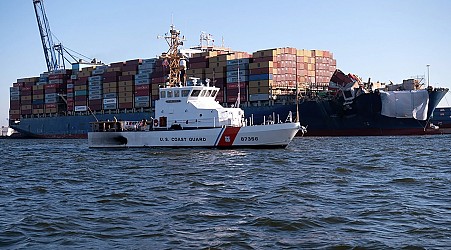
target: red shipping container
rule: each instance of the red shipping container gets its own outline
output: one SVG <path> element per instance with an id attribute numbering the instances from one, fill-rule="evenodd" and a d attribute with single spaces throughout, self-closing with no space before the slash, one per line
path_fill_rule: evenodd
<path id="1" fill-rule="evenodd" d="M 136 59 L 132 60 L 127 60 L 125 63 L 127 66 L 132 65 L 136 66 L 142 63 L 142 59 Z M 124 70 L 127 71 L 129 70 Z"/>
<path id="2" fill-rule="evenodd" d="M 86 106 L 87 105 L 87 101 L 85 100 L 77 101 L 76 99 L 74 103 L 76 107 L 77 106 Z"/>
<path id="3" fill-rule="evenodd" d="M 102 105 L 103 106 L 102 104 L 89 104 L 89 108 L 92 110 L 97 110 L 95 111 L 99 110 L 102 110 L 103 109 Z"/>
<path id="4" fill-rule="evenodd" d="M 74 100 L 77 101 L 85 101 L 85 103 L 88 97 L 85 95 L 81 95 L 83 96 L 75 96 Z"/>
<path id="5" fill-rule="evenodd" d="M 32 95 L 32 91 L 31 90 L 28 90 L 24 91 L 20 91 L 20 95 L 23 96 L 31 96 Z"/>
<path id="6" fill-rule="evenodd" d="M 132 75 L 129 75 L 125 76 L 119 76 L 119 80 L 122 81 L 126 81 L 133 80 L 134 76 Z"/>
<path id="7" fill-rule="evenodd" d="M 16 120 L 20 119 L 20 114 L 10 114 L 9 117 L 10 120 Z"/>
<path id="8" fill-rule="evenodd" d="M 93 105 L 101 105 L 103 104 L 103 100 L 101 99 L 97 99 L 95 100 L 89 100 L 89 104 L 90 106 Z"/>
<path id="9" fill-rule="evenodd" d="M 52 74 L 50 75 L 49 76 L 49 80 L 62 79 L 63 79 L 65 75 L 63 74 Z"/>
<path id="10" fill-rule="evenodd" d="M 24 86 L 24 84 L 22 83 L 13 83 L 13 87 L 19 87 L 19 88 Z"/>
<path id="11" fill-rule="evenodd" d="M 138 69 L 138 64 L 134 65 L 128 65 L 122 66 L 121 70 L 122 72 L 131 71 L 137 71 Z"/>
<path id="12" fill-rule="evenodd" d="M 193 69 L 198 69 L 207 68 L 209 66 L 208 62 L 202 62 L 194 63 L 190 61 L 190 65 L 189 63 L 190 67 L 188 68 Z"/>
<path id="13" fill-rule="evenodd" d="M 149 89 L 144 89 L 136 90 L 135 88 L 135 96 L 149 96 L 150 92 Z"/>
<path id="14" fill-rule="evenodd" d="M 45 108 L 47 109 L 48 108 L 55 108 L 58 106 L 54 103 L 50 104 L 45 104 Z"/>
<path id="15" fill-rule="evenodd" d="M 144 84 L 142 85 L 135 85 L 135 90 L 148 90 L 150 89 L 150 85 L 148 84 Z"/>
<path id="16" fill-rule="evenodd" d="M 115 82 L 117 82 L 118 77 L 116 76 L 106 76 L 108 77 L 104 77 L 103 80 L 104 83 Z M 115 73 L 113 72 L 108 72 L 111 73 Z"/>
<path id="17" fill-rule="evenodd" d="M 122 67 L 125 63 L 126 62 L 114 62 L 116 63 L 111 63 L 110 66 L 112 68 L 118 67 Z"/>
<path id="18" fill-rule="evenodd" d="M 189 64 L 196 63 L 201 63 L 208 62 L 208 58 L 204 57 L 200 56 L 202 57 L 198 57 L 190 58 L 189 62 L 191 63 Z"/>
<path id="19" fill-rule="evenodd" d="M 113 71 L 111 72 L 106 72 L 102 75 L 105 77 L 118 77 L 121 73 L 122 72 Z"/>
<path id="20" fill-rule="evenodd" d="M 237 96 L 229 96 L 228 95 L 227 100 L 228 103 L 232 102 L 236 102 L 237 98 Z M 240 100 L 243 101 L 247 101 L 247 96 L 243 95 L 242 94 Z"/>
<path id="21" fill-rule="evenodd" d="M 118 106 L 119 109 L 129 109 L 133 108 L 133 102 L 129 102 L 127 103 L 119 103 Z"/>

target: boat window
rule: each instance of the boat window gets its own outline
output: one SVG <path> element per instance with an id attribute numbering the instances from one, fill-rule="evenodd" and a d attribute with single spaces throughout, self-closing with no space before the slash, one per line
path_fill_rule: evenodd
<path id="1" fill-rule="evenodd" d="M 189 95 L 190 91 L 191 90 L 182 90 L 182 97 L 187 97 Z"/>
<path id="2" fill-rule="evenodd" d="M 206 97 L 210 97 L 211 95 L 211 91 L 213 90 L 207 90 L 206 93 Z"/>
<path id="3" fill-rule="evenodd" d="M 213 90 L 211 94 L 211 97 L 215 97 L 217 93 L 217 90 Z"/>
<path id="4" fill-rule="evenodd" d="M 191 94 L 192 97 L 198 97 L 201 91 L 199 90 L 193 90 Z"/>
<path id="5" fill-rule="evenodd" d="M 166 98 L 166 91 L 161 91 L 160 94 L 160 98 Z"/>
<path id="6" fill-rule="evenodd" d="M 180 97 L 180 91 L 179 90 L 175 90 L 174 93 L 174 97 Z"/>
<path id="7" fill-rule="evenodd" d="M 202 97 L 204 97 L 206 92 L 206 90 L 202 90 L 201 94 L 199 95 Z"/>
<path id="8" fill-rule="evenodd" d="M 173 91 L 169 90 L 168 92 L 167 90 L 167 96 L 168 98 L 172 98 L 173 96 Z"/>

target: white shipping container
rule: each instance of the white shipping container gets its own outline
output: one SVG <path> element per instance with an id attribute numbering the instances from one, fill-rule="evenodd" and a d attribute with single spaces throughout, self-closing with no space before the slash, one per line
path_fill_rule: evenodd
<path id="1" fill-rule="evenodd" d="M 102 86 L 98 85 L 90 85 L 89 88 L 89 90 L 102 90 Z"/>
<path id="2" fill-rule="evenodd" d="M 150 69 L 139 69 L 138 72 L 140 74 L 151 74 L 156 70 L 152 68 L 148 68 Z"/>
<path id="3" fill-rule="evenodd" d="M 117 93 L 107 93 L 102 96 L 106 99 L 111 98 L 117 98 Z"/>
<path id="4" fill-rule="evenodd" d="M 101 97 L 102 93 L 102 90 L 90 90 L 89 93 L 89 95 L 100 95 Z"/>
<path id="5" fill-rule="evenodd" d="M 140 64 L 142 65 L 138 65 L 138 69 L 140 70 L 147 69 L 154 69 L 156 68 L 156 64 Z"/>
<path id="6" fill-rule="evenodd" d="M 158 59 L 156 58 L 152 58 L 148 59 L 144 59 L 142 60 L 142 64 L 154 64 L 156 63 Z"/>
<path id="7" fill-rule="evenodd" d="M 89 100 L 98 100 L 102 99 L 102 95 L 100 94 L 92 94 L 94 95 L 89 95 Z"/>
<path id="8" fill-rule="evenodd" d="M 134 108 L 143 108 L 151 106 L 149 104 L 149 102 L 136 102 L 134 106 L 136 107 Z"/>
<path id="9" fill-rule="evenodd" d="M 12 96 L 11 95 L 10 100 L 15 101 L 16 101 L 20 100 L 20 96 Z"/>
<path id="10" fill-rule="evenodd" d="M 107 110 L 108 109 L 116 109 L 117 107 L 117 105 L 115 104 L 107 104 L 105 105 L 104 103 L 103 108 L 103 109 Z"/>
<path id="11" fill-rule="evenodd" d="M 57 98 L 46 98 L 45 101 L 46 104 L 55 103 L 57 103 Z"/>
<path id="12" fill-rule="evenodd" d="M 148 102 L 150 101 L 150 97 L 148 96 L 135 96 L 135 102 Z"/>
<path id="13" fill-rule="evenodd" d="M 49 80 L 49 84 L 61 84 L 65 81 L 62 79 L 52 79 L 54 80 Z"/>
<path id="14" fill-rule="evenodd" d="M 87 106 L 75 106 L 74 109 L 76 112 L 80 112 L 87 111 Z"/>
<path id="15" fill-rule="evenodd" d="M 91 86 L 102 86 L 102 81 L 94 80 L 96 81 L 89 82 L 88 85 Z"/>
<path id="16" fill-rule="evenodd" d="M 67 88 L 70 89 L 74 88 L 74 84 L 67 84 Z"/>
<path id="17" fill-rule="evenodd" d="M 144 74 L 139 74 L 135 75 L 135 80 L 146 79 L 152 78 L 151 77 L 149 73 L 142 73 Z"/>
<path id="18" fill-rule="evenodd" d="M 135 80 L 135 85 L 138 85 L 151 84 L 151 80 L 149 79 L 138 79 L 140 80 Z"/>
<path id="19" fill-rule="evenodd" d="M 50 94 L 45 94 L 45 99 L 57 98 L 58 94 L 57 96 L 57 93 L 48 93 Z"/>
<path id="20" fill-rule="evenodd" d="M 105 73 L 105 69 L 97 69 L 92 71 L 92 75 L 101 75 Z"/>
<path id="21" fill-rule="evenodd" d="M 88 77 L 88 81 L 90 82 L 95 81 L 102 81 L 103 80 L 103 76 L 90 76 L 92 77 Z"/>
<path id="22" fill-rule="evenodd" d="M 269 94 L 252 94 L 250 95 L 249 96 L 249 101 L 265 101 L 270 100 L 272 96 Z"/>
<path id="23" fill-rule="evenodd" d="M 117 98 L 107 98 L 109 99 L 104 99 L 103 102 L 104 105 L 112 104 L 116 104 L 117 102 Z"/>

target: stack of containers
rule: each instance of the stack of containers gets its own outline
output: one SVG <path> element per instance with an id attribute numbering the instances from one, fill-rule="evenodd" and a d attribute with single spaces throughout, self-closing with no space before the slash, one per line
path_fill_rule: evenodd
<path id="1" fill-rule="evenodd" d="M 74 111 L 77 112 L 84 112 L 88 110 L 88 81 L 89 77 L 91 77 L 92 72 L 94 69 L 94 67 L 86 67 L 77 73 L 77 77 L 78 79 L 73 81 L 74 87 Z"/>
<path id="2" fill-rule="evenodd" d="M 218 94 L 216 100 L 222 103 L 224 102 L 223 92 L 224 92 L 223 88 L 224 82 L 223 77 L 217 77 L 220 75 L 215 74 L 214 70 L 209 68 L 209 61 L 214 60 L 213 58 L 225 52 L 219 51 L 208 51 L 205 52 L 193 54 L 192 58 L 190 58 L 188 68 L 186 71 L 186 78 L 187 82 L 190 78 L 199 78 L 201 82 L 209 79 L 212 85 L 221 88 Z"/>
<path id="3" fill-rule="evenodd" d="M 117 109 L 118 107 L 118 82 L 119 78 L 121 75 L 121 68 L 119 67 L 109 67 L 103 75 L 103 109 L 106 110 Z"/>
<path id="4" fill-rule="evenodd" d="M 151 77 L 151 98 L 152 102 L 155 100 L 159 99 L 159 88 L 165 86 L 167 77 L 164 77 L 168 74 L 169 70 L 167 66 L 165 66 L 165 59 L 160 58 L 156 60 L 155 69 Z"/>
<path id="5" fill-rule="evenodd" d="M 72 74 L 70 78 L 67 82 L 67 97 L 66 95 L 67 101 L 67 111 L 70 113 L 74 111 L 75 105 L 74 85 L 75 83 L 78 79 L 79 65 L 77 64 L 73 64 L 72 67 Z"/>
<path id="6" fill-rule="evenodd" d="M 249 82 L 249 67 L 250 59 L 251 55 L 244 53 L 236 53 L 236 59 L 228 60 L 226 68 L 226 103 L 232 103 L 236 102 L 238 95 L 238 91 L 240 94 L 240 101 L 243 102 L 247 101 Z"/>
<path id="7" fill-rule="evenodd" d="M 313 53 L 314 58 L 315 56 L 315 85 L 324 89 L 328 87 L 329 85 L 330 79 L 335 71 L 336 67 L 336 62 L 333 58 L 333 57 L 332 53 L 328 51 L 314 50 Z"/>
<path id="8" fill-rule="evenodd" d="M 205 71 L 207 67 L 208 69 L 209 63 L 209 58 L 212 57 L 217 56 L 218 52 L 204 52 L 202 53 L 198 53 L 193 55 L 193 57 L 189 59 L 189 63 L 188 68 L 186 71 L 187 80 L 188 79 L 192 77 L 195 78 L 199 78 L 203 81 L 206 77 L 206 73 Z"/>
<path id="9" fill-rule="evenodd" d="M 227 60 L 231 60 L 235 59 L 235 55 L 233 53 L 219 54 L 218 52 L 217 56 L 211 56 L 209 59 L 209 67 L 205 70 L 205 74 L 206 78 L 212 79 L 212 84 L 220 89 L 218 94 L 216 100 L 224 104 L 227 100 L 226 95 L 227 88 L 226 90 L 227 78 Z"/>
<path id="10" fill-rule="evenodd" d="M 272 49 L 257 51 L 253 53 L 253 62 L 249 66 L 250 73 L 249 78 L 250 78 L 249 85 L 249 101 L 267 101 L 271 99 L 273 94 L 273 87 L 275 87 L 273 83 L 274 74 L 278 72 L 274 68 L 274 64 L 277 63 L 277 55 L 280 54 L 280 49 Z"/>
<path id="11" fill-rule="evenodd" d="M 42 73 L 39 78 L 39 81 L 32 87 L 33 89 L 33 99 L 32 104 L 33 114 L 36 115 L 44 114 L 45 106 L 45 99 L 44 86 L 49 83 L 49 74 L 47 73 Z"/>
<path id="12" fill-rule="evenodd" d="M 32 115 L 32 100 L 33 86 L 39 81 L 39 77 L 33 77 L 29 78 L 19 79 L 16 81 L 21 85 L 20 90 L 20 114 L 23 115 Z"/>
<path id="13" fill-rule="evenodd" d="M 122 64 L 121 69 L 123 75 L 119 77 L 118 90 L 118 103 L 119 109 L 132 109 L 134 104 L 134 96 L 133 98 L 134 92 L 134 77 L 138 71 L 138 64 L 142 63 L 142 59 L 136 59 L 134 60 L 129 60 Z M 117 63 L 118 66 L 121 63 Z"/>
<path id="14" fill-rule="evenodd" d="M 151 82 L 151 78 L 156 66 L 157 58 L 152 58 L 150 59 L 146 59 L 142 60 L 142 64 L 138 65 L 138 74 L 135 75 L 134 84 L 134 108 L 147 108 L 151 106 L 151 89 L 152 91 Z"/>
<path id="15" fill-rule="evenodd" d="M 297 50 L 294 48 L 281 48 L 278 50 L 277 59 L 274 63 L 274 69 L 275 73 L 273 78 L 274 82 L 274 86 L 277 90 L 278 94 L 285 95 L 292 95 L 295 93 L 296 85 L 296 70 L 297 64 L 296 66 Z"/>
<path id="16" fill-rule="evenodd" d="M 20 118 L 20 84 L 14 82 L 13 87 L 10 87 L 10 102 L 9 119 L 12 121 L 21 119 Z"/>
<path id="17" fill-rule="evenodd" d="M 94 75 L 93 73 L 93 76 L 88 77 L 88 94 L 89 100 L 88 105 L 91 110 L 95 111 L 99 111 L 103 109 L 102 103 L 103 97 L 102 99 L 103 89 L 103 76 L 101 75 Z"/>
<path id="18" fill-rule="evenodd" d="M 60 96 L 65 96 L 67 92 L 67 81 L 70 77 L 72 71 L 70 70 L 60 69 L 62 70 L 56 70 L 49 74 L 49 83 L 44 85 L 45 112 L 47 114 L 53 114 L 63 112 L 67 110 L 66 104 Z"/>

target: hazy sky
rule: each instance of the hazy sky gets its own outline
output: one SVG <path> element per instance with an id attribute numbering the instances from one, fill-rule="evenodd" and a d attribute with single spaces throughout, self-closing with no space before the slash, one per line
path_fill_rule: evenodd
<path id="1" fill-rule="evenodd" d="M 284 1 L 234 1 L 194 1 L 94 0 L 67 1 L 63 0 L 45 0 L 45 8 L 52 32 L 61 40 L 66 47 L 106 63 L 142 58 L 154 57 L 167 50 L 166 42 L 156 38 L 168 31 L 172 15 L 173 22 L 186 38 L 185 47 L 198 45 L 200 32 L 204 31 L 215 36 L 215 44 L 220 45 L 222 38 L 226 46 L 236 50 L 251 52 L 262 49 L 291 46 L 300 49 L 319 49 L 333 52 L 339 68 L 345 72 L 352 72 L 367 80 L 370 76 L 373 81 L 398 82 L 416 75 L 426 75 L 426 65 L 430 64 L 430 83 L 440 87 L 451 88 L 451 0 L 381 0 L 377 1 L 343 0 L 304 1 L 300 0 Z M 17 78 L 36 76 L 46 70 L 46 66 L 33 6 L 32 0 L 1 0 L 0 5 L 0 59 L 0 125 L 6 125 L 9 107 L 9 88 Z M 451 95 L 447 94 L 440 106 L 451 106 Z"/>

